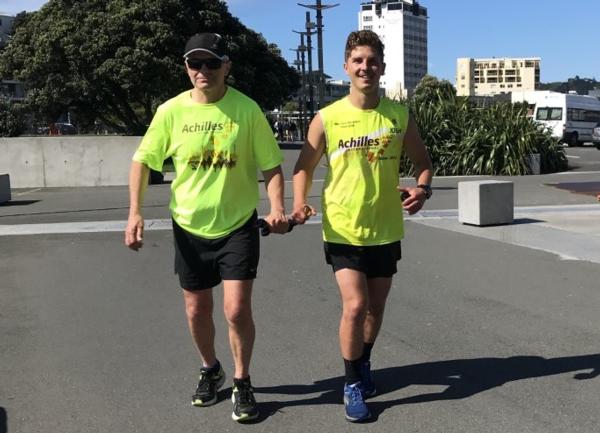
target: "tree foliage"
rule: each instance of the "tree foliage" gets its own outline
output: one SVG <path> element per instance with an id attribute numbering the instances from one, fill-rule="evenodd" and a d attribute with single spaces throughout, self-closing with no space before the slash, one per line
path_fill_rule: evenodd
<path id="1" fill-rule="evenodd" d="M 539 152 L 542 172 L 551 172 L 566 169 L 567 161 L 563 148 L 548 130 L 526 117 L 526 107 L 522 104 L 499 103 L 479 109 L 465 97 L 457 97 L 452 85 L 446 81 L 440 81 L 433 77 L 426 77 L 415 90 L 415 94 L 408 104 L 430 153 L 436 175 L 522 175 L 530 173 L 529 156 Z M 410 165 L 405 161 L 402 172 L 409 173 Z"/>
<path id="2" fill-rule="evenodd" d="M 24 127 L 20 110 L 18 104 L 12 104 L 7 98 L 0 96 L 0 137 L 14 137 L 20 135 L 22 132 Z"/>
<path id="3" fill-rule="evenodd" d="M 560 82 L 540 83 L 540 90 L 549 90 L 567 94 L 570 91 L 574 91 L 578 94 L 585 95 L 591 90 L 600 89 L 600 82 L 595 80 L 594 78 L 580 78 L 577 74 L 574 78 L 570 78 L 565 82 Z"/>
<path id="4" fill-rule="evenodd" d="M 182 54 L 186 40 L 196 32 L 217 32 L 226 38 L 232 60 L 232 69 L 228 82 L 257 101 L 265 110 L 277 106 L 299 86 L 299 76 L 261 35 L 249 29 L 229 13 L 225 2 L 213 0 L 51 0 L 38 11 L 21 16 L 14 30 L 13 38 L 0 58 L 0 76 L 11 76 L 24 82 L 28 91 L 28 103 L 47 121 L 54 121 L 61 114 L 71 109 L 83 123 L 98 119 L 117 131 L 133 134 L 143 134 L 157 105 L 191 86 L 183 68 Z"/>

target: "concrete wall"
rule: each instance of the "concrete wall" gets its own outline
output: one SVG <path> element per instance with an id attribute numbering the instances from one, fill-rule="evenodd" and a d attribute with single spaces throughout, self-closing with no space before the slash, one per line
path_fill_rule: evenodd
<path id="1" fill-rule="evenodd" d="M 59 137 L 34 137 L 0 138 L 0 173 L 9 173 L 12 188 L 48 187 L 93 186 L 126 185 L 132 156 L 142 137 L 110 136 L 61 136 Z"/>

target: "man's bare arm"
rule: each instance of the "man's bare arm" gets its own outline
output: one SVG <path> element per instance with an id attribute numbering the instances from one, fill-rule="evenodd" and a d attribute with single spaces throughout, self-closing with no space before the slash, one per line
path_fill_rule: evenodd
<path id="1" fill-rule="evenodd" d="M 296 222 L 302 224 L 311 216 L 316 214 L 315 209 L 306 203 L 306 199 L 311 187 L 315 168 L 319 162 L 324 152 L 325 146 L 325 133 L 320 114 L 317 114 L 313 119 L 310 125 L 305 142 L 295 166 L 293 178 L 294 203 L 292 216 Z"/>
<path id="2" fill-rule="evenodd" d="M 136 251 L 143 246 L 143 241 L 144 221 L 141 212 L 145 190 L 146 192 L 150 170 L 147 166 L 134 160 L 131 165 L 129 177 L 129 189 L 130 205 L 128 221 L 125 233 L 125 245 L 131 249 Z"/>
<path id="3" fill-rule="evenodd" d="M 418 185 L 430 185 L 432 181 L 433 169 L 429 155 L 425 145 L 421 137 L 417 126 L 412 116 L 409 119 L 407 130 L 405 134 L 404 141 L 405 150 L 415 169 L 415 178 Z M 405 192 L 409 195 L 403 202 L 403 207 L 409 214 L 413 214 L 419 211 L 422 207 L 426 198 L 426 192 L 420 188 L 399 188 L 400 192 Z"/>

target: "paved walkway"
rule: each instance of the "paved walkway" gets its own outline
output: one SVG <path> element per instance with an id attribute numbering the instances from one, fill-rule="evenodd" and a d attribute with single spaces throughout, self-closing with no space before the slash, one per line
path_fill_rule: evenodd
<path id="1" fill-rule="evenodd" d="M 323 259 L 319 219 L 286 235 L 263 238 L 260 274 L 256 282 L 253 303 L 258 332 L 252 374 L 262 415 L 258 423 L 242 427 L 230 420 L 229 381 L 220 394 L 219 404 L 205 409 L 192 408 L 188 402 L 195 385 L 198 363 L 185 323 L 180 292 L 172 272 L 172 243 L 168 213 L 169 185 L 154 185 L 147 191 L 145 212 L 149 225 L 144 248 L 136 254 L 122 246 L 122 231 L 127 213 L 127 187 L 29 190 L 15 191 L 12 204 L 0 208 L 0 433 L 13 432 L 224 432 L 228 431 L 273 432 L 480 432 L 591 433 L 600 425 L 600 329 L 599 206 L 593 197 L 554 188 L 555 182 L 597 182 L 598 172 L 510 178 L 515 182 L 515 225 L 492 227 L 468 227 L 456 222 L 457 184 L 464 178 L 437 178 L 433 197 L 421 214 L 407 218 L 403 255 L 372 364 L 380 394 L 370 401 L 374 422 L 358 427 L 343 420 L 340 391 L 343 369 L 337 345 L 338 295 L 334 280 Z M 218 288 L 216 301 L 217 351 L 229 375 L 232 369 Z M 263 192 L 259 212 L 264 215 L 268 207 Z M 319 180 L 310 202 L 319 203 Z"/>

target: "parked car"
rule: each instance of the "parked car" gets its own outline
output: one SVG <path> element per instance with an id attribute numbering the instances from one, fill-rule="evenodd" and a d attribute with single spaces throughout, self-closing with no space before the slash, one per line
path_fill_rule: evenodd
<path id="1" fill-rule="evenodd" d="M 75 126 L 70 123 L 57 123 L 55 124 L 58 129 L 60 135 L 66 135 L 77 134 L 77 130 Z"/>
<path id="2" fill-rule="evenodd" d="M 598 150 L 600 150 L 600 125 L 593 129 L 592 136 L 592 141 Z"/>

